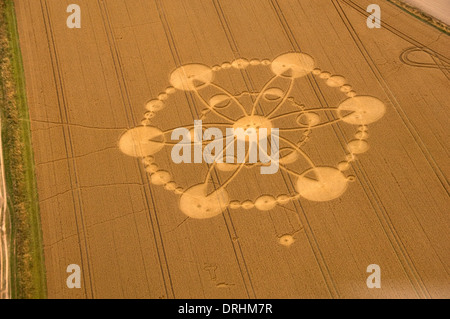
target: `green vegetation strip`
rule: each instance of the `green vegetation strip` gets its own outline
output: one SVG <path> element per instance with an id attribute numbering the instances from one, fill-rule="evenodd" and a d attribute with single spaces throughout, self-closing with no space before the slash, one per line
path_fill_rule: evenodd
<path id="1" fill-rule="evenodd" d="M 46 298 L 46 282 L 39 209 L 32 148 L 31 143 L 31 134 L 25 86 L 25 81 L 13 0 L 1 0 L 0 8 L 0 101 L 5 172 L 9 205 L 10 230 L 11 298 Z"/>

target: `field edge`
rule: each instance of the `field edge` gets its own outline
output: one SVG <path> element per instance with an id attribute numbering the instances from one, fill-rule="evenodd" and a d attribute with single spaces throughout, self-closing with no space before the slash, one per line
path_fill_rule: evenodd
<path id="1" fill-rule="evenodd" d="M 391 3 L 401 9 L 405 12 L 426 23 L 432 26 L 445 34 L 450 35 L 450 26 L 428 14 L 419 9 L 404 2 L 400 0 L 387 0 Z"/>
<path id="2" fill-rule="evenodd" d="M 1 102 L 2 143 L 4 154 L 6 185 L 8 197 L 8 212 L 10 216 L 10 243 L 11 297 L 19 299 L 46 298 L 47 293 L 42 234 L 37 187 L 31 138 L 31 132 L 26 94 L 25 78 L 14 5 L 13 0 L 5 0 L 0 3 L 0 14 L 3 19 L 0 23 L 1 45 L 0 52 L 2 103 Z"/>

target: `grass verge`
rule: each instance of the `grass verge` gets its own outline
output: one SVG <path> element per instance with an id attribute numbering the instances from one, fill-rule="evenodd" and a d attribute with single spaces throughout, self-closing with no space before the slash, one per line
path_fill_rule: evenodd
<path id="1" fill-rule="evenodd" d="M 13 0 L 1 0 L 0 5 L 0 99 L 0 107 L 2 127 L 2 141 L 4 156 L 5 173 L 9 205 L 10 234 L 11 298 L 46 298 L 46 282 L 39 209 L 32 148 L 31 143 L 31 133 L 29 121 L 20 119 L 29 119 L 28 107 L 26 98 L 25 81 Z"/>

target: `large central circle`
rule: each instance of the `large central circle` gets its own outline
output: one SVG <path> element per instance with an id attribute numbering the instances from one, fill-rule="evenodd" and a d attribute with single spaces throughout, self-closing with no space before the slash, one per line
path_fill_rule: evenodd
<path id="1" fill-rule="evenodd" d="M 233 127 L 234 130 L 241 129 L 247 134 L 243 135 L 236 135 L 237 139 L 242 140 L 258 140 L 258 141 L 262 138 L 267 138 L 270 134 L 272 127 L 272 122 L 268 119 L 262 116 L 256 115 L 252 115 L 250 116 L 246 116 L 236 121 Z M 267 129 L 267 136 L 259 136 L 259 129 L 263 129 Z M 255 137 L 256 134 L 256 139 Z"/>

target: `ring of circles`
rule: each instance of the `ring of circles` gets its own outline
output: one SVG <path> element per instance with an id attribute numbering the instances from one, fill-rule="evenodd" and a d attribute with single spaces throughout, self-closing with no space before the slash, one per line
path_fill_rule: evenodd
<path id="1" fill-rule="evenodd" d="M 146 105 L 147 112 L 139 126 L 129 129 L 119 138 L 119 146 L 122 152 L 133 157 L 140 158 L 150 176 L 151 183 L 162 186 L 180 196 L 179 203 L 180 210 L 189 217 L 200 219 L 213 217 L 222 213 L 228 208 L 235 209 L 241 208 L 248 209 L 271 210 L 277 205 L 284 205 L 291 201 L 301 198 L 313 201 L 328 201 L 338 198 L 346 191 L 348 183 L 355 178 L 344 174 L 358 154 L 368 151 L 368 125 L 381 119 L 386 111 L 384 103 L 375 97 L 358 95 L 342 76 L 323 71 L 316 67 L 313 58 L 307 54 L 298 52 L 290 52 L 281 55 L 272 60 L 248 60 L 243 58 L 211 67 L 201 64 L 188 64 L 177 68 L 170 76 L 170 86 L 155 99 L 149 101 Z M 151 123 L 157 112 L 165 108 L 170 96 L 180 91 L 193 93 L 205 107 L 198 119 L 205 119 L 210 113 L 224 120 L 224 126 L 248 128 L 267 128 L 278 127 L 272 123 L 284 117 L 296 116 L 297 128 L 280 128 L 280 141 L 288 145 L 289 152 L 282 156 L 283 148 L 280 148 L 279 164 L 281 169 L 295 178 L 295 194 L 282 194 L 262 195 L 254 200 L 235 200 L 230 198 L 226 187 L 246 164 L 214 163 L 210 165 L 204 182 L 185 188 L 179 186 L 168 171 L 160 169 L 153 156 L 169 144 L 166 136 L 174 130 L 163 131 Z M 354 138 L 346 143 L 345 157 L 335 167 L 315 165 L 301 147 L 308 139 L 313 129 L 335 124 L 340 122 L 357 127 Z M 275 115 L 288 100 L 295 101 L 289 96 L 296 80 L 307 76 L 312 76 L 324 81 L 327 86 L 338 89 L 347 97 L 336 107 L 307 108 L 297 103 L 298 111 Z M 243 107 L 237 97 L 213 82 L 216 73 L 232 69 L 243 70 L 253 68 L 269 67 L 273 76 L 259 92 L 243 94 L 254 98 L 251 113 Z M 211 191 L 208 185 L 213 169 L 221 171 L 231 172 L 232 176 Z M 296 172 L 286 166 L 303 157 L 310 167 L 302 172 Z M 303 132 L 301 142 L 295 143 L 282 137 L 283 130 Z M 243 113 L 237 120 L 223 114 L 222 109 L 228 108 L 233 104 L 240 108 Z M 264 100 L 276 105 L 266 114 L 261 114 L 257 109 L 258 102 Z M 206 100 L 200 92 L 207 87 L 215 89 L 218 93 Z M 289 83 L 289 87 L 286 91 L 270 85 L 280 79 Z M 325 111 L 335 114 L 333 119 L 324 122 L 319 114 Z"/>

